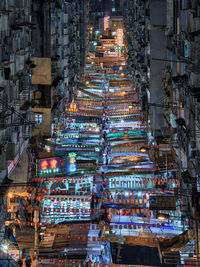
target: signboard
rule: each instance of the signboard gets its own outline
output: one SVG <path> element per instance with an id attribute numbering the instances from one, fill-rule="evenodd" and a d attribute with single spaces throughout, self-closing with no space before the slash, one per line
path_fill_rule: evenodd
<path id="1" fill-rule="evenodd" d="M 66 111 L 73 112 L 78 112 L 79 107 L 78 106 L 77 104 L 73 103 L 69 104 L 66 108 Z"/>
<path id="2" fill-rule="evenodd" d="M 120 46 L 124 45 L 123 44 L 123 29 L 117 29 L 117 44 Z"/>
<path id="3" fill-rule="evenodd" d="M 77 169 L 76 162 L 76 158 L 77 154 L 75 152 L 72 152 L 68 153 L 68 158 L 62 157 L 56 158 L 58 157 L 43 159 L 39 161 L 39 169 L 40 175 L 53 174 L 58 173 L 75 172 Z"/>
<path id="4" fill-rule="evenodd" d="M 69 157 L 68 162 L 68 172 L 75 172 L 77 169 L 76 162 L 76 158 L 77 154 L 74 152 L 70 152 L 68 155 L 68 159 Z"/>
<path id="5" fill-rule="evenodd" d="M 189 40 L 185 40 L 184 45 L 184 55 L 187 59 L 190 55 L 190 45 L 188 41 Z"/>
<path id="6" fill-rule="evenodd" d="M 127 127 L 136 128 L 140 128 L 141 122 L 139 121 L 133 121 L 129 122 L 115 122 L 110 124 L 110 128 L 129 128 Z"/>
<path id="7" fill-rule="evenodd" d="M 119 69 L 119 66 L 113 66 L 113 70 L 116 71 L 120 70 Z"/>
<path id="8" fill-rule="evenodd" d="M 115 51 L 116 56 L 117 55 L 121 55 L 121 48 L 123 48 L 119 45 L 117 45 L 114 47 Z"/>
<path id="9" fill-rule="evenodd" d="M 71 147 L 64 146 L 60 147 L 55 147 L 54 151 L 56 152 L 63 151 L 95 151 L 95 148 L 91 147 L 79 147 L 81 146 L 77 147 L 73 147 L 73 148 Z"/>
<path id="10" fill-rule="evenodd" d="M 40 175 L 53 174 L 63 172 L 65 171 L 66 173 L 66 169 L 68 165 L 68 162 L 66 158 L 62 157 L 58 158 L 54 157 L 55 158 L 48 158 L 39 160 L 39 173 Z"/>
<path id="11" fill-rule="evenodd" d="M 109 27 L 109 22 L 110 16 L 106 16 L 105 18 L 104 16 L 104 31 L 106 31 Z"/>
<path id="12" fill-rule="evenodd" d="M 90 218 L 90 214 L 91 210 L 90 205 L 90 197 L 86 196 L 82 197 L 83 196 L 64 196 L 66 197 L 60 196 L 56 196 L 56 198 L 50 199 L 48 198 L 43 201 L 43 211 L 42 213 L 43 215 L 41 219 L 42 223 L 60 223 L 66 221 L 70 221 L 89 220 Z"/>
<path id="13" fill-rule="evenodd" d="M 173 196 L 150 196 L 149 201 L 150 209 L 153 210 L 176 210 L 176 203 L 177 197 Z"/>

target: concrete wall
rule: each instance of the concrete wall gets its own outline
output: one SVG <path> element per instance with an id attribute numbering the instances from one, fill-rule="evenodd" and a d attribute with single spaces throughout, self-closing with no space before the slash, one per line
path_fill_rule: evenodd
<path id="1" fill-rule="evenodd" d="M 155 26 L 150 31 L 150 53 L 151 57 L 150 62 L 150 88 L 149 86 L 150 94 L 150 103 L 163 104 L 164 99 L 164 95 L 165 95 L 162 81 L 165 62 L 161 60 L 154 60 L 151 58 L 165 59 L 166 51 L 166 38 L 164 28 L 166 26 L 167 20 L 166 12 L 167 6 L 167 1 L 163 0 L 150 0 L 150 22 L 151 26 Z M 153 132 L 159 131 L 165 124 L 163 114 L 163 108 L 157 107 L 150 107 L 151 125 Z"/>
<path id="2" fill-rule="evenodd" d="M 27 183 L 28 171 L 28 152 L 29 151 L 25 150 L 21 157 L 21 159 L 19 163 L 14 170 L 10 176 L 9 179 L 13 180 L 14 183 Z"/>

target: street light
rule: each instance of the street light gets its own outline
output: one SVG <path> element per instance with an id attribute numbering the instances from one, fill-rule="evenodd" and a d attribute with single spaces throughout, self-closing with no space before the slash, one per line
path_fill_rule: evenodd
<path id="1" fill-rule="evenodd" d="M 140 152 L 144 153 L 147 152 L 148 148 L 146 147 L 141 147 L 140 150 Z"/>

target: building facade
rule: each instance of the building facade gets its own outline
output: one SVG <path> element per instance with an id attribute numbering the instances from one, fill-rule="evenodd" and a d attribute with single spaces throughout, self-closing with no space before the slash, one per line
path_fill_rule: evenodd
<path id="1" fill-rule="evenodd" d="M 1 115 L 0 122 L 0 144 L 1 148 L 0 153 L 1 162 L 0 177 L 0 183 L 4 185 L 1 197 L 1 236 L 0 243 L 2 243 L 2 235 L 5 225 L 3 222 L 5 218 L 5 212 L 6 202 L 4 197 L 6 196 L 6 189 L 12 181 L 9 178 L 16 167 L 20 165 L 20 160 L 28 145 L 31 136 L 32 124 L 31 119 L 32 95 L 31 78 L 32 70 L 34 66 L 29 63 L 33 53 L 31 41 L 31 34 L 33 26 L 31 12 L 31 1 L 14 1 L 2 0 L 0 4 L 0 33 L 1 37 L 0 46 L 0 85 L 1 89 L 0 96 L 0 109 Z"/>
<path id="2" fill-rule="evenodd" d="M 86 27 L 87 23 L 88 1 L 75 1 L 71 2 L 63 1 L 54 1 L 50 3 L 47 1 L 33 1 L 33 20 L 37 26 L 33 33 L 33 37 L 34 55 L 33 60 L 37 66 L 34 73 L 34 79 L 32 79 L 33 86 L 36 87 L 33 97 L 36 103 L 36 104 L 32 118 L 36 125 L 33 135 L 46 132 L 44 136 L 51 136 L 51 127 L 46 128 L 46 124 L 50 124 L 57 120 L 62 114 L 65 109 L 65 104 L 72 101 L 74 90 L 78 84 L 79 74 L 81 75 L 85 62 L 86 52 L 87 36 Z M 46 115 L 46 111 L 48 114 L 51 110 L 51 116 Z M 43 80 L 44 73 L 46 74 L 46 78 Z M 39 42 L 37 36 L 40 36 Z"/>
<path id="3" fill-rule="evenodd" d="M 199 104 L 199 56 L 199 29 L 200 21 L 199 4 L 195 1 L 152 1 L 127 1 L 126 17 L 125 24 L 126 32 L 127 58 L 129 67 L 135 79 L 136 88 L 143 103 L 143 109 L 146 114 L 149 121 L 149 134 L 156 143 L 160 145 L 160 140 L 165 140 L 169 145 L 171 149 L 170 156 L 176 165 L 174 176 L 179 177 L 183 184 L 183 189 L 189 196 L 190 201 L 184 199 L 182 207 L 187 214 L 193 213 L 192 203 L 192 199 L 199 189 Z"/>

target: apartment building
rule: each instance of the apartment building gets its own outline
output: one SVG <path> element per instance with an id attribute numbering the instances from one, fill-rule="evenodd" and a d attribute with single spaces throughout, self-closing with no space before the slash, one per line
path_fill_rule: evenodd
<path id="1" fill-rule="evenodd" d="M 65 104 L 72 101 L 74 90 L 78 85 L 78 77 L 83 71 L 86 53 L 85 49 L 87 42 L 86 26 L 87 20 L 88 1 L 42 1 L 33 0 L 33 22 L 37 25 L 33 32 L 33 44 L 34 50 L 33 61 L 38 66 L 34 69 L 34 73 L 32 81 L 33 86 L 36 87 L 33 96 L 36 105 L 33 110 L 34 113 L 32 117 L 33 121 L 37 124 L 32 134 L 35 136 L 51 136 L 51 123 L 56 122 L 63 113 L 65 109 Z M 40 39 L 36 37 L 40 35 Z"/>
<path id="2" fill-rule="evenodd" d="M 3 222 L 5 218 L 5 203 L 6 190 L 11 182 L 11 176 L 16 167 L 19 168 L 21 158 L 25 152 L 28 146 L 32 128 L 31 115 L 31 108 L 34 104 L 32 97 L 31 76 L 34 65 L 29 61 L 32 56 L 31 33 L 34 26 L 31 19 L 31 1 L 26 0 L 22 1 L 8 0 L 2 0 L 0 3 L 0 148 L 0 182 L 3 188 L 1 196 L 1 228 L 5 227 Z M 3 229 L 0 229 L 1 234 L 0 237 L 2 237 Z"/>
<path id="3" fill-rule="evenodd" d="M 186 212 L 191 213 L 192 205 L 192 197 L 199 192 L 199 175 L 200 171 L 199 164 L 200 160 L 199 143 L 200 134 L 199 113 L 199 74 L 200 70 L 199 66 L 200 54 L 200 6 L 198 1 L 187 0 L 177 1 L 157 1 L 152 0 L 148 1 L 127 1 L 127 5 L 125 21 L 126 34 L 127 56 L 129 67 L 135 79 L 136 88 L 143 103 L 143 110 L 146 114 L 149 122 L 149 134 L 154 138 L 157 143 L 162 139 L 170 145 L 172 158 L 178 168 L 174 172 L 175 177 L 182 177 L 183 187 L 187 192 L 191 201 L 186 200 L 183 205 Z"/>

